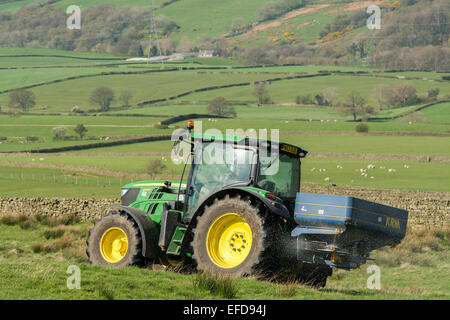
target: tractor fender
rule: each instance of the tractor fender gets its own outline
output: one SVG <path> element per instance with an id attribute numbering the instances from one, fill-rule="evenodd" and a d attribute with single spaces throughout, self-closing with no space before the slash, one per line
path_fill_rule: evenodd
<path id="1" fill-rule="evenodd" d="M 271 212 L 284 218 L 289 219 L 291 215 L 288 209 L 283 204 L 276 202 L 264 197 L 264 196 L 257 192 L 243 188 L 235 187 L 229 187 L 231 188 L 226 188 L 219 191 L 213 194 L 206 199 L 199 208 L 203 208 L 207 204 L 213 201 L 213 199 L 222 197 L 228 194 L 247 194 L 252 196 L 256 198 L 262 202 Z"/>
<path id="2" fill-rule="evenodd" d="M 159 251 L 158 242 L 159 234 L 159 230 L 155 223 L 147 216 L 145 212 L 136 208 L 126 206 L 118 205 L 114 205 L 110 208 L 118 210 L 125 213 L 130 217 L 137 223 L 142 239 L 142 254 L 144 257 L 157 259 Z"/>

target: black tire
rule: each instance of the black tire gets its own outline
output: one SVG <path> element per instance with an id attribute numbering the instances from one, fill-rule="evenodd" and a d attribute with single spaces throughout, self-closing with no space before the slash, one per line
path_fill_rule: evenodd
<path id="1" fill-rule="evenodd" d="M 223 199 L 216 199 L 210 207 L 206 207 L 203 215 L 199 217 L 196 228 L 193 232 L 194 238 L 192 242 L 193 254 L 193 258 L 197 265 L 198 270 L 234 277 L 249 275 L 256 273 L 264 251 L 266 246 L 265 241 L 265 230 L 263 222 L 263 218 L 259 215 L 259 211 L 257 207 L 251 204 L 249 200 L 242 200 L 239 196 L 232 198 L 227 196 Z M 234 267 L 225 268 L 218 265 L 213 261 L 208 252 L 207 245 L 207 236 L 211 226 L 217 219 L 227 213 L 237 213 L 247 223 L 251 230 L 252 236 L 252 242 L 250 250 L 245 259 L 239 264 Z"/>
<path id="2" fill-rule="evenodd" d="M 136 222 L 125 213 L 123 213 L 116 211 L 112 211 L 95 223 L 93 228 L 89 232 L 89 238 L 86 240 L 87 248 L 86 252 L 90 263 L 97 265 L 116 267 L 119 267 L 133 265 L 142 265 L 144 261 L 144 257 L 142 255 L 142 239 Z M 113 263 L 107 261 L 102 254 L 100 248 L 100 241 L 107 230 L 114 227 L 119 228 L 125 232 L 128 241 L 128 245 L 126 253 L 122 259 L 117 262 Z"/>

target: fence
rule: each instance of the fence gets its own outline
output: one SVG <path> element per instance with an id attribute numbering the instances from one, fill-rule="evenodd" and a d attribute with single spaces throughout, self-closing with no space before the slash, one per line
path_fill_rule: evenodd
<path id="1" fill-rule="evenodd" d="M 21 171 L 17 172 L 4 173 L 0 173 L 0 180 L 7 180 L 2 183 L 6 183 L 9 181 L 13 181 L 26 184 L 37 182 L 48 185 L 49 184 L 58 184 L 69 185 L 109 187 L 114 186 L 118 188 L 124 185 L 135 181 L 144 180 L 144 178 L 139 178 L 139 176 L 121 177 L 95 176 L 75 175 L 67 174 L 33 173 Z"/>

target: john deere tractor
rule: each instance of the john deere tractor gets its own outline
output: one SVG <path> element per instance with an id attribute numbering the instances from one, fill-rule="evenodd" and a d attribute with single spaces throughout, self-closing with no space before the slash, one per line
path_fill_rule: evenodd
<path id="1" fill-rule="evenodd" d="M 369 252 L 382 246 L 398 244 L 405 235 L 407 219 L 406 211 L 355 198 L 304 193 L 300 192 L 301 159 L 308 153 L 302 148 L 289 144 L 245 137 L 217 135 L 196 135 L 191 133 L 175 142 L 175 149 L 185 143 L 190 148 L 180 181 L 144 181 L 131 183 L 124 186 L 121 193 L 121 205 L 112 206 L 109 213 L 96 222 L 89 235 L 87 242 L 87 253 L 90 263 L 112 267 L 149 264 L 171 267 L 186 265 L 194 266 L 198 269 L 229 276 L 241 276 L 255 274 L 272 278 L 290 277 L 317 286 L 324 286 L 333 268 L 354 269 L 369 260 Z M 187 166 L 190 172 L 184 182 L 183 177 Z M 192 120 L 187 128 L 192 129 Z"/>

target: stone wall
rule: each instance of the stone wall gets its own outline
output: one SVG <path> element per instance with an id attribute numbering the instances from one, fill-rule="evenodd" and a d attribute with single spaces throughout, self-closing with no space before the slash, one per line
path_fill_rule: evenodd
<path id="1" fill-rule="evenodd" d="M 350 196 L 391 206 L 407 210 L 409 211 L 409 223 L 417 225 L 439 225 L 450 224 L 450 193 L 438 192 L 431 192 L 400 190 L 386 190 L 350 189 L 303 186 L 301 191 L 311 193 L 331 194 L 335 195 Z"/>
<path id="2" fill-rule="evenodd" d="M 302 192 L 351 196 L 367 200 L 408 210 L 410 224 L 419 225 L 440 225 L 449 224 L 450 220 L 450 193 L 425 192 L 417 191 L 381 190 L 350 189 L 303 186 Z M 73 198 L 69 199 L 61 198 L 0 198 L 0 215 L 12 213 L 31 215 L 39 214 L 51 216 L 58 216 L 64 214 L 76 214 L 84 221 L 94 220 L 100 218 L 102 214 L 105 214 L 111 204 L 120 204 L 120 199 L 79 199 Z"/>
<path id="3" fill-rule="evenodd" d="M 111 204 L 120 204 L 120 199 L 87 199 L 65 198 L 0 198 L 0 216 L 6 214 L 14 213 L 15 214 L 38 215 L 42 215 L 54 217 L 66 214 L 76 214 L 83 221 L 95 220 L 101 217 L 101 215 L 106 213 Z"/>

